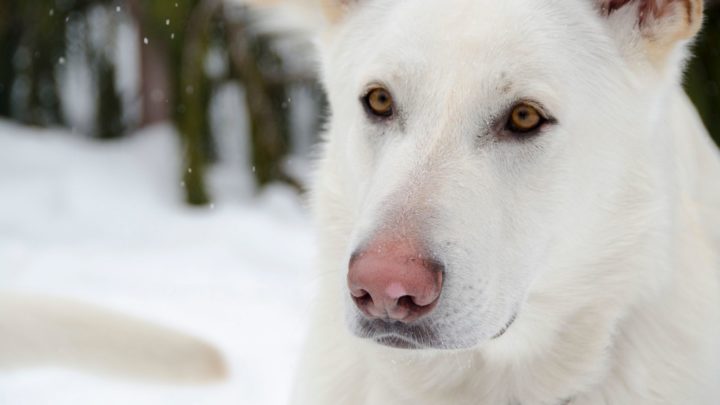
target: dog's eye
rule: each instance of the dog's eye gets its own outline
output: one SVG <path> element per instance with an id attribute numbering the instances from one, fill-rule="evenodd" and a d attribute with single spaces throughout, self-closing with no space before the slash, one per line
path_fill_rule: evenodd
<path id="1" fill-rule="evenodd" d="M 539 108 L 527 102 L 523 102 L 515 106 L 512 110 L 508 119 L 506 129 L 515 133 L 525 134 L 535 131 L 548 121 L 541 112 Z"/>
<path id="2" fill-rule="evenodd" d="M 368 112 L 378 117 L 385 118 L 391 117 L 394 112 L 394 104 L 392 96 L 389 91 L 381 87 L 377 87 L 370 90 L 364 98 L 364 103 Z"/>

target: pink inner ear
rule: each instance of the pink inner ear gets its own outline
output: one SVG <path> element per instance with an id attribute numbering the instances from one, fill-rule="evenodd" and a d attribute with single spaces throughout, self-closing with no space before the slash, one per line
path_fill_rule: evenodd
<path id="1" fill-rule="evenodd" d="M 642 25 L 648 17 L 659 17 L 663 15 L 666 10 L 675 0 L 601 0 L 602 9 L 608 15 L 632 2 L 639 2 L 639 21 Z"/>
<path id="2" fill-rule="evenodd" d="M 624 6 L 634 0 L 601 0 L 602 5 L 604 10 L 607 10 L 608 13 L 618 9 Z"/>

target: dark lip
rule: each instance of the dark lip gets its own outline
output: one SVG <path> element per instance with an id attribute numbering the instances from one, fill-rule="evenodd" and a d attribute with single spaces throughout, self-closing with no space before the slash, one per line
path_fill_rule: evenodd
<path id="1" fill-rule="evenodd" d="M 413 324 L 407 324 L 397 321 L 390 321 L 377 319 L 373 320 L 364 318 L 358 319 L 358 326 L 356 330 L 356 334 L 361 337 L 371 339 L 379 344 L 395 348 L 410 349 L 438 348 L 442 345 L 434 329 L 426 325 L 421 322 Z"/>
<path id="2" fill-rule="evenodd" d="M 494 340 L 499 338 L 503 336 L 509 329 L 513 324 L 517 318 L 518 315 L 516 311 L 516 313 L 514 313 L 510 320 L 501 331 L 492 338 Z"/>
<path id="3" fill-rule="evenodd" d="M 423 323 L 409 324 L 384 320 L 360 318 L 358 322 L 356 333 L 359 337 L 370 339 L 381 345 L 393 348 L 411 350 L 434 349 L 439 350 L 452 348 L 445 346 L 439 337 L 435 329 Z M 516 312 L 503 328 L 491 340 L 497 339 L 503 336 L 516 321 L 518 315 Z"/>
<path id="4" fill-rule="evenodd" d="M 416 350 L 424 348 L 417 344 L 418 343 L 396 334 L 388 334 L 390 335 L 375 336 L 372 338 L 376 343 L 393 348 L 399 349 L 412 350 Z"/>

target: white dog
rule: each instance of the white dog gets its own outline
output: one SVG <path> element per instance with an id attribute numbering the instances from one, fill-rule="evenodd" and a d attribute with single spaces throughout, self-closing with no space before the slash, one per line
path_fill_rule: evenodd
<path id="1" fill-rule="evenodd" d="M 702 25 L 702 0 L 297 0 L 324 13 L 326 23 L 318 37 L 322 74 L 332 110 L 313 200 L 320 233 L 322 285 L 293 403 L 319 405 L 449 404 L 456 405 L 644 405 L 718 405 L 720 397 L 720 156 L 680 85 L 688 45 Z"/>

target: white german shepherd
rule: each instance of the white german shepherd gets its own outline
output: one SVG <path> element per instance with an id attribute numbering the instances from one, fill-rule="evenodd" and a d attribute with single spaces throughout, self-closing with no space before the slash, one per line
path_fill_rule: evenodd
<path id="1" fill-rule="evenodd" d="M 322 285 L 293 403 L 312 405 L 510 405 L 660 405 L 720 405 L 720 157 L 680 84 L 689 44 L 702 25 L 702 0 L 297 0 L 324 13 L 326 23 L 318 36 L 322 74 L 332 110 L 313 201 L 320 231 Z"/>

